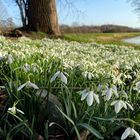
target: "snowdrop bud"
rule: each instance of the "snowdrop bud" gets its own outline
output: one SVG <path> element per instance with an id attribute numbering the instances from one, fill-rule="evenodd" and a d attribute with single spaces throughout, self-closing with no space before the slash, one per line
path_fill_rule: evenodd
<path id="1" fill-rule="evenodd" d="M 8 108 L 8 111 L 13 112 L 11 113 L 16 114 L 16 107 L 14 105 L 12 108 Z"/>

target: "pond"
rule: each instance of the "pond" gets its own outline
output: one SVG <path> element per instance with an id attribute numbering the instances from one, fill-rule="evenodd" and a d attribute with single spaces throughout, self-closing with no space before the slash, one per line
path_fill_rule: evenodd
<path id="1" fill-rule="evenodd" d="M 124 39 L 123 40 L 123 41 L 128 43 L 140 45 L 140 36 L 138 36 L 136 37 Z"/>

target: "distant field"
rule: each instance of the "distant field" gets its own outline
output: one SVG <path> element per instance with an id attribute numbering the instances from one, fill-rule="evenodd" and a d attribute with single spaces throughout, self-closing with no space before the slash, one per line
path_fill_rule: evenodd
<path id="1" fill-rule="evenodd" d="M 140 36 L 140 32 L 137 32 L 133 33 L 76 33 L 64 34 L 64 38 L 67 40 L 72 41 L 84 42 L 85 43 L 95 42 L 103 44 L 114 44 L 119 45 L 132 46 L 136 48 L 136 49 L 139 48 L 139 45 L 132 45 L 131 43 L 131 45 L 128 43 L 123 42 L 122 39 L 127 38 L 135 37 L 136 36 Z"/>

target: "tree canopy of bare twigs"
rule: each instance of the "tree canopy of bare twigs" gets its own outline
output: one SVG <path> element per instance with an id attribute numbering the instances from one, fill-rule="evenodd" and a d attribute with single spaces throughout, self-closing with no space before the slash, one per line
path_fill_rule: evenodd
<path id="1" fill-rule="evenodd" d="M 3 3 L 2 0 L 0 0 L 0 21 L 3 20 L 5 20 L 8 16 L 8 14 L 6 8 Z"/>
<path id="2" fill-rule="evenodd" d="M 131 2 L 132 6 L 134 7 L 134 11 L 138 14 L 139 17 L 140 15 L 140 0 L 128 0 L 126 1 Z"/>

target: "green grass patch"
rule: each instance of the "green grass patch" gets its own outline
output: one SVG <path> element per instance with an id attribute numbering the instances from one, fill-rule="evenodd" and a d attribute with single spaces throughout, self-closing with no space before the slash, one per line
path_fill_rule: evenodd
<path id="1" fill-rule="evenodd" d="M 140 47 L 139 47 L 140 45 L 132 44 L 127 43 L 122 41 L 122 39 L 129 38 L 137 36 L 140 36 L 140 33 L 139 32 L 136 32 L 132 33 L 76 33 L 66 34 L 62 35 L 65 37 L 63 38 L 69 41 L 77 41 L 81 43 L 89 43 L 94 42 L 102 44 L 112 44 L 116 45 L 125 46 L 131 47 L 131 46 L 135 48 L 135 49 L 139 49 Z"/>

